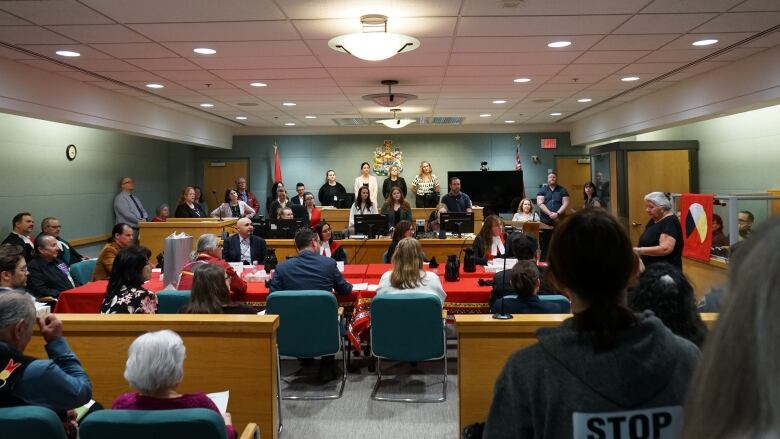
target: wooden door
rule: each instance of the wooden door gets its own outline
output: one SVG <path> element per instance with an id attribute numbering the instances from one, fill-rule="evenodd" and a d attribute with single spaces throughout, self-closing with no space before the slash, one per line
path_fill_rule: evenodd
<path id="1" fill-rule="evenodd" d="M 248 160 L 209 160 L 204 163 L 203 173 L 204 177 L 203 195 L 204 199 L 210 208 L 215 208 L 224 201 L 224 197 L 226 189 L 235 187 L 235 179 L 242 176 L 247 179 L 247 187 L 251 189 L 251 184 L 248 173 Z"/>
<path id="2" fill-rule="evenodd" d="M 584 208 L 584 200 L 583 196 L 584 184 L 591 180 L 590 173 L 590 164 L 587 157 L 556 157 L 556 169 L 558 177 L 558 185 L 565 187 L 570 195 L 570 209 L 579 210 Z"/>
<path id="3" fill-rule="evenodd" d="M 645 203 L 643 199 L 646 194 L 655 191 L 677 193 L 690 192 L 690 175 L 689 150 L 655 150 L 653 151 L 627 151 L 627 173 L 628 215 L 630 235 L 633 244 L 636 245 L 649 219 L 645 210 Z"/>

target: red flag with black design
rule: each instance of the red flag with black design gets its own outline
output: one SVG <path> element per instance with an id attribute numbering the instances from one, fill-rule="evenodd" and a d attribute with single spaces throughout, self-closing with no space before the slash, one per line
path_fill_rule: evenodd
<path id="1" fill-rule="evenodd" d="M 709 262 L 712 242 L 712 222 L 714 194 L 691 194 L 687 193 L 682 195 L 680 204 L 681 218 L 684 240 L 683 255 L 695 259 Z"/>

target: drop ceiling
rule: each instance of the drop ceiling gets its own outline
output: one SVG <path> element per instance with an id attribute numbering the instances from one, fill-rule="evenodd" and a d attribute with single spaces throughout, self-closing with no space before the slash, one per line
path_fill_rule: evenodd
<path id="1" fill-rule="evenodd" d="M 403 117 L 424 118 L 463 117 L 462 125 L 478 127 L 504 126 L 507 119 L 519 124 L 565 124 L 780 44 L 780 0 L 426 0 L 362 1 L 296 0 L 35 0 L 31 1 L 0 1 L 0 56 L 159 105 L 207 117 L 207 112 L 236 127 L 301 129 L 339 126 L 334 119 L 373 119 L 392 116 L 388 110 L 360 97 L 366 94 L 384 92 L 381 79 L 399 80 L 393 91 L 418 95 L 419 99 L 403 104 Z M 422 47 L 381 62 L 366 62 L 327 48 L 329 38 L 360 30 L 359 16 L 371 13 L 388 15 L 388 30 L 417 37 Z M 720 40 L 715 46 L 695 47 L 690 43 L 707 37 Z M 64 58 L 54 54 L 58 49 L 81 52 L 79 58 Z M 568 40 L 573 45 L 558 49 L 547 48 L 548 42 Z M 200 55 L 192 51 L 199 46 L 217 50 L 215 55 Z M 639 82 L 622 82 L 622 76 L 640 76 Z M 164 84 L 164 89 L 149 90 L 147 83 Z M 268 87 L 251 87 L 250 82 L 265 82 Z M 531 78 L 527 83 L 512 82 L 519 77 Z M 201 103 L 212 103 L 214 107 L 200 108 Z"/>

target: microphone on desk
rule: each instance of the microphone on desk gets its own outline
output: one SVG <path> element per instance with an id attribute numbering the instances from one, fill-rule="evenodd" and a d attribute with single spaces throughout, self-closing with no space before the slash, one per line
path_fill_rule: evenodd
<path id="1" fill-rule="evenodd" d="M 500 312 L 493 315 L 492 319 L 505 320 L 513 319 L 513 315 L 505 313 L 505 300 L 506 294 L 499 300 L 501 300 Z M 502 292 L 506 293 L 506 277 L 507 275 L 506 270 L 507 250 L 505 249 L 503 268 L 502 287 Z M 511 243 L 507 242 L 507 246 Z"/>

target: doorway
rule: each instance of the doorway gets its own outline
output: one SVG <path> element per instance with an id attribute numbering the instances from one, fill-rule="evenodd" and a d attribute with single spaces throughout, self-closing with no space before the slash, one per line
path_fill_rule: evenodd
<path id="1" fill-rule="evenodd" d="M 586 156 L 581 156 L 567 157 L 557 156 L 555 160 L 558 179 L 558 185 L 566 188 L 570 196 L 570 209 L 577 211 L 584 208 L 584 200 L 583 196 L 584 184 L 591 180 L 590 161 L 590 157 Z"/>
<path id="2" fill-rule="evenodd" d="M 248 173 L 249 166 L 247 158 L 242 160 L 206 160 L 203 165 L 203 190 L 204 198 L 209 206 L 213 206 L 212 209 L 223 203 L 226 189 L 235 187 L 235 179 L 243 175 L 247 180 L 247 187 L 251 189 L 251 184 Z"/>

